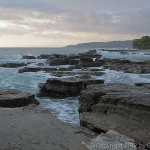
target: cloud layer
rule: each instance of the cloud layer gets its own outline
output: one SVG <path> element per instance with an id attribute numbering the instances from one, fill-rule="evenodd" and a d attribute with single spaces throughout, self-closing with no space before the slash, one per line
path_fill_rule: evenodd
<path id="1" fill-rule="evenodd" d="M 68 44 L 72 44 L 76 43 L 94 41 L 99 41 L 120 40 L 136 38 L 141 36 L 150 34 L 150 30 L 149 26 L 150 22 L 150 0 L 108 0 L 110 1 L 102 0 L 88 0 L 84 1 L 78 0 L 54 0 L 14 0 L 13 1 L 7 0 L 0 0 L 0 40 L 1 46 L 63 46 Z"/>

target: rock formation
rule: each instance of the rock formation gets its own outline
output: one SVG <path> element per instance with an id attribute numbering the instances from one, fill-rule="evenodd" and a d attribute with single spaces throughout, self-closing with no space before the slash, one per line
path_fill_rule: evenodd
<path id="1" fill-rule="evenodd" d="M 1 65 L 0 63 L 0 67 L 12 68 L 16 68 L 24 66 L 26 66 L 26 64 L 24 63 L 2 63 Z"/>
<path id="2" fill-rule="evenodd" d="M 136 62 L 124 59 L 104 59 L 105 61 L 104 69 L 105 67 L 105 69 L 109 69 L 118 71 L 122 71 L 126 73 L 132 73 L 141 74 L 150 73 L 150 61 L 144 61 Z"/>
<path id="3" fill-rule="evenodd" d="M 36 59 L 36 57 L 35 56 L 25 55 L 21 58 L 24 59 Z"/>
<path id="4" fill-rule="evenodd" d="M 144 84 L 129 85 L 125 84 L 110 84 L 96 85 L 88 86 L 86 90 L 84 90 L 79 98 L 80 108 L 79 107 L 80 118 L 80 122 L 82 126 L 87 127 L 99 133 L 103 132 L 104 133 L 108 131 L 109 130 L 113 130 L 117 131 L 122 134 L 126 135 L 132 138 L 138 143 L 142 143 L 146 144 L 149 143 L 150 139 L 150 84 L 146 84 L 142 83 Z"/>
<path id="5" fill-rule="evenodd" d="M 35 99 L 35 96 L 31 94 L 22 92 L 14 89 L 15 90 L 11 89 L 6 89 L 8 90 L 1 89 L 0 92 L 0 107 L 12 108 L 15 107 L 21 107 L 31 104 L 37 104 L 38 106 L 39 102 Z"/>
<path id="6" fill-rule="evenodd" d="M 46 72 L 57 71 L 57 68 L 50 68 L 44 67 L 46 68 L 42 67 L 25 67 L 20 69 L 19 68 L 18 73 L 31 72 L 45 71 Z"/>
<path id="7" fill-rule="evenodd" d="M 86 89 L 87 85 L 98 84 L 102 84 L 105 82 L 102 80 L 94 80 L 90 79 L 88 80 L 73 78 L 74 79 L 70 78 L 63 78 L 57 79 L 59 78 L 53 78 L 55 79 L 49 78 L 51 79 L 48 79 L 46 83 L 39 84 L 39 87 L 38 96 L 45 96 L 59 98 L 64 98 L 78 96 L 82 90 Z"/>

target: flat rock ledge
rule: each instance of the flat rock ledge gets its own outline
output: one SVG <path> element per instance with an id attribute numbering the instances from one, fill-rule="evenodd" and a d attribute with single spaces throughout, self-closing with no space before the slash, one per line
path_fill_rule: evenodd
<path id="1" fill-rule="evenodd" d="M 150 84 L 138 83 L 136 85 L 118 84 L 110 84 L 96 85 L 88 86 L 86 90 L 84 90 L 79 98 L 80 108 L 79 106 L 80 120 L 81 125 L 99 133 L 105 133 L 109 131 L 109 130 L 113 130 L 132 138 L 138 143 L 148 144 L 150 141 Z"/>
<path id="2" fill-rule="evenodd" d="M 0 107 L 11 108 L 17 107 L 21 107 L 34 103 L 32 104 L 37 104 L 38 106 L 39 102 L 35 99 L 35 95 L 27 93 L 25 93 L 15 89 L 0 89 Z"/>
<path id="3" fill-rule="evenodd" d="M 42 108 L 39 106 L 34 104 L 30 104 L 30 105 L 18 108 L 0 108 L 0 150 L 87 150 L 87 148 L 81 143 L 84 141 L 88 140 L 93 136 L 80 128 L 76 128 L 66 124 L 60 121 L 55 117 L 47 110 Z"/>
<path id="4" fill-rule="evenodd" d="M 49 97 L 60 98 L 75 97 L 80 95 L 81 91 L 85 89 L 88 85 L 99 84 L 103 84 L 104 82 L 104 80 L 85 79 L 71 78 L 49 78 L 46 83 L 43 83 L 39 84 L 38 89 L 39 89 L 37 93 L 38 97 L 39 96 Z"/>

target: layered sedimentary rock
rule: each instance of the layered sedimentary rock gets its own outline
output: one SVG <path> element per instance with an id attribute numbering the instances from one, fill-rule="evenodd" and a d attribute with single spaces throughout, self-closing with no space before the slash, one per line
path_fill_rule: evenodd
<path id="1" fill-rule="evenodd" d="M 10 89 L 4 90 L 6 89 L 1 89 L 0 92 L 0 107 L 12 108 L 15 107 L 21 107 L 25 106 L 29 104 L 38 104 L 40 103 L 36 100 L 34 95 L 27 93 L 22 92 L 14 89 Z"/>
<path id="2" fill-rule="evenodd" d="M 47 64 L 51 66 L 68 65 L 73 65 L 75 69 L 81 69 L 87 67 L 104 67 L 104 69 L 109 69 L 118 71 L 122 71 L 126 73 L 134 73 L 141 74 L 150 73 L 150 62 L 149 60 L 145 61 L 139 61 L 139 62 L 127 60 L 128 59 L 115 59 L 103 58 L 102 60 L 102 55 L 101 55 L 95 50 L 90 50 L 84 53 L 74 54 L 65 55 L 57 54 L 45 55 L 41 55 L 36 58 L 41 59 L 47 59 L 46 62 Z M 18 64 L 9 63 L 5 64 L 1 64 L 0 66 L 3 67 L 20 67 L 26 65 L 24 64 Z M 37 57 L 33 56 L 23 56 L 23 58 L 28 59 L 33 59 Z M 37 69 L 32 69 L 35 70 Z"/>
<path id="3" fill-rule="evenodd" d="M 118 71 L 122 71 L 126 73 L 135 73 L 139 74 L 150 73 L 150 61 L 146 61 L 134 62 L 129 60 L 123 59 L 105 59 L 104 58 L 105 62 L 104 68 L 106 69 L 109 69 Z"/>
<path id="4" fill-rule="evenodd" d="M 142 84 L 131 85 L 123 84 L 112 84 L 94 85 L 87 87 L 87 90 L 84 90 L 79 98 L 80 108 L 79 107 L 81 125 L 89 128 L 99 133 L 104 132 L 104 133 L 108 131 L 109 130 L 114 130 L 126 135 L 136 140 L 137 144 L 139 142 L 146 144 L 150 142 L 150 85 L 142 83 Z"/>
<path id="5" fill-rule="evenodd" d="M 90 79 L 88 80 L 81 79 L 83 80 L 74 78 L 73 79 L 71 78 L 60 78 L 62 79 L 55 78 L 53 79 L 51 78 L 47 80 L 47 82 L 43 84 L 44 83 L 39 84 L 39 88 L 38 95 L 41 96 L 46 96 L 59 98 L 63 98 L 77 96 L 81 93 L 82 90 L 86 89 L 87 85 L 97 84 L 101 84 L 105 82 L 102 80 L 94 80 Z"/>

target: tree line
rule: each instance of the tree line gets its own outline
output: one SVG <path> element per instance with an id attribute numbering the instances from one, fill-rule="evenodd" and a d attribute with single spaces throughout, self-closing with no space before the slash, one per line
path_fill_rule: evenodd
<path id="1" fill-rule="evenodd" d="M 150 49 L 150 36 L 144 36 L 140 39 L 137 39 L 133 40 L 133 48 L 138 49 Z"/>

